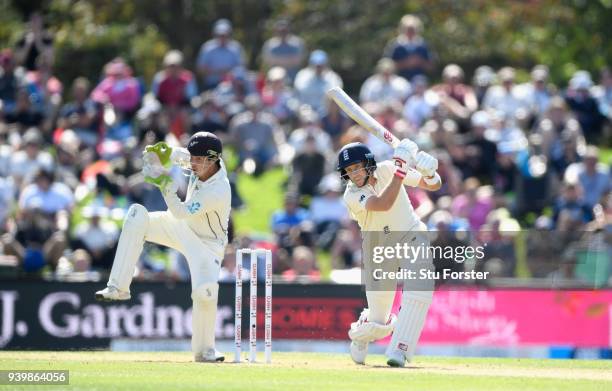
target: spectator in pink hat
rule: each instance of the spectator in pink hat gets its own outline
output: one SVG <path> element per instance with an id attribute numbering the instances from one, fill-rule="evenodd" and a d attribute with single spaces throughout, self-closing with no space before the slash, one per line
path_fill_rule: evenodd
<path id="1" fill-rule="evenodd" d="M 138 108 L 141 97 L 141 92 L 139 83 L 137 79 L 131 75 L 131 70 L 122 58 L 117 58 L 109 62 L 105 67 L 105 78 L 96 86 L 91 95 L 93 100 L 101 104 L 110 103 L 116 111 L 128 117 L 132 116 Z"/>

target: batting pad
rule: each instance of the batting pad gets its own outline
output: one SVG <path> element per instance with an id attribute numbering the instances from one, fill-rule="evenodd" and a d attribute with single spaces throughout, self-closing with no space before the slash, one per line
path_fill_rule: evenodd
<path id="1" fill-rule="evenodd" d="M 129 293 L 129 289 L 136 265 L 142 251 L 144 243 L 144 238 L 149 222 L 148 210 L 144 206 L 137 204 L 133 204 L 129 209 L 123 225 L 111 271 L 108 284 L 116 287 Z"/>
<path id="2" fill-rule="evenodd" d="M 192 295 L 193 306 L 192 309 L 192 350 L 195 356 L 201 355 L 210 349 L 215 349 L 215 330 L 218 294 L 219 287 L 217 283 L 204 283 L 193 290 Z"/>
<path id="3" fill-rule="evenodd" d="M 409 362 L 411 360 L 415 350 L 421 333 L 424 326 L 427 313 L 432 301 L 433 291 L 404 291 L 402 295 L 402 302 L 401 307 L 391 341 L 387 348 L 387 355 L 394 351 L 401 351 Z"/>

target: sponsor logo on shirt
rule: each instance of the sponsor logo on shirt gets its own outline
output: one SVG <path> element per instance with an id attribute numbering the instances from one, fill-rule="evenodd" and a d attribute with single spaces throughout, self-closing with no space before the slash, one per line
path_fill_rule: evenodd
<path id="1" fill-rule="evenodd" d="M 201 207 L 201 204 L 198 202 L 193 202 L 188 206 L 188 210 L 191 214 L 195 214 Z"/>
<path id="2" fill-rule="evenodd" d="M 363 193 L 360 197 L 359 202 L 362 203 L 365 199 L 366 197 Z"/>

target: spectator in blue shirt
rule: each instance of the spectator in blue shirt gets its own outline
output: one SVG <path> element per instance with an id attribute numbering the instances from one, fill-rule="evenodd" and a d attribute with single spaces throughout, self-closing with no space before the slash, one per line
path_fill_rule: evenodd
<path id="1" fill-rule="evenodd" d="M 214 38 L 204 43 L 201 48 L 197 60 L 197 69 L 202 78 L 204 90 L 208 90 L 214 88 L 224 79 L 227 74 L 235 68 L 243 65 L 243 50 L 241 45 L 235 40 L 231 39 L 232 25 L 227 19 L 219 19 L 214 25 L 213 30 Z"/>

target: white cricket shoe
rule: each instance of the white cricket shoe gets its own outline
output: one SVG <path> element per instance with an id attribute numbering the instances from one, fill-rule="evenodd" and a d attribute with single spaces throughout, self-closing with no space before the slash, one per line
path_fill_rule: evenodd
<path id="1" fill-rule="evenodd" d="M 113 286 L 108 286 L 102 290 L 96 292 L 95 295 L 96 300 L 101 301 L 118 301 L 129 300 L 131 297 L 130 292 L 123 291 Z"/>
<path id="2" fill-rule="evenodd" d="M 206 362 L 210 363 L 219 362 L 223 362 L 225 359 L 224 355 L 220 352 L 215 349 L 208 349 L 204 354 L 195 356 L 195 361 L 198 362 Z"/>
<path id="3" fill-rule="evenodd" d="M 367 356 L 369 343 L 367 342 L 355 341 L 351 341 L 350 348 L 350 354 L 353 361 L 357 364 L 364 365 L 366 356 Z"/>
<path id="4" fill-rule="evenodd" d="M 405 365 L 406 357 L 405 359 L 405 354 L 400 350 L 393 350 L 389 352 L 386 355 L 388 359 L 386 364 L 392 367 L 404 367 Z"/>

